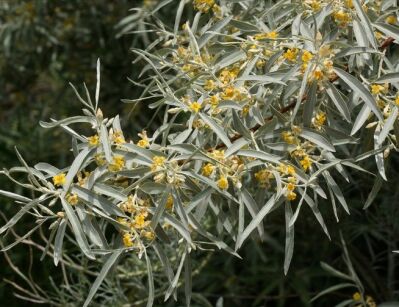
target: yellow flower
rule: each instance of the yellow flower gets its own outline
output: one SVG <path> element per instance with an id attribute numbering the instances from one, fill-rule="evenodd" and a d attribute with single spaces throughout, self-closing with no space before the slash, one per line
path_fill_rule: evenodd
<path id="1" fill-rule="evenodd" d="M 388 16 L 385 20 L 388 24 L 392 24 L 392 25 L 396 23 L 397 21 L 397 20 L 396 16 L 392 15 Z"/>
<path id="2" fill-rule="evenodd" d="M 262 186 L 266 187 L 269 183 L 269 179 L 273 177 L 272 173 L 265 169 L 263 169 L 255 173 L 255 178 L 260 184 Z"/>
<path id="3" fill-rule="evenodd" d="M 311 6 L 313 10 L 314 11 L 318 11 L 321 7 L 320 2 L 318 0 L 314 0 L 311 2 Z"/>
<path id="4" fill-rule="evenodd" d="M 155 237 L 155 235 L 153 231 L 144 231 L 140 234 L 148 240 L 153 240 Z"/>
<path id="5" fill-rule="evenodd" d="M 210 153 L 210 157 L 211 156 L 215 159 L 219 161 L 223 161 L 225 158 L 224 154 L 224 150 L 214 150 Z"/>
<path id="6" fill-rule="evenodd" d="M 213 173 L 215 166 L 210 163 L 207 163 L 202 169 L 202 174 L 207 177 L 208 177 Z"/>
<path id="7" fill-rule="evenodd" d="M 216 85 L 214 81 L 209 79 L 210 80 L 206 80 L 204 87 L 205 90 L 207 91 L 211 91 L 215 89 L 216 87 Z"/>
<path id="8" fill-rule="evenodd" d="M 220 99 L 218 95 L 214 95 L 209 98 L 209 103 L 210 103 L 212 108 L 214 109 L 219 105 Z"/>
<path id="9" fill-rule="evenodd" d="M 376 94 L 376 95 L 381 93 L 381 92 L 385 90 L 384 86 L 378 84 L 374 84 L 372 85 L 371 86 L 371 90 L 372 94 Z"/>
<path id="10" fill-rule="evenodd" d="M 167 199 L 166 206 L 165 205 L 166 209 L 171 210 L 173 209 L 173 205 L 174 203 L 172 195 L 169 195 Z"/>
<path id="11" fill-rule="evenodd" d="M 399 105 L 399 94 L 398 94 L 395 100 L 395 103 L 398 107 Z"/>
<path id="12" fill-rule="evenodd" d="M 294 61 L 296 60 L 298 52 L 298 49 L 296 48 L 291 48 L 293 49 L 288 49 L 283 55 L 283 57 L 287 60 L 295 62 Z"/>
<path id="13" fill-rule="evenodd" d="M 339 22 L 342 26 L 346 25 L 350 20 L 350 15 L 342 10 L 338 10 L 340 11 L 334 12 L 333 16 L 335 20 L 335 21 Z"/>
<path id="14" fill-rule="evenodd" d="M 123 156 L 117 155 L 113 157 L 113 161 L 108 166 L 109 171 L 114 172 L 116 172 L 122 170 L 125 165 L 125 160 Z"/>
<path id="15" fill-rule="evenodd" d="M 295 188 L 295 184 L 291 183 L 288 183 L 286 186 L 288 191 L 293 191 Z"/>
<path id="16" fill-rule="evenodd" d="M 137 146 L 144 148 L 148 148 L 150 146 L 149 139 L 148 139 L 146 131 L 145 130 L 138 134 L 138 136 L 142 137 L 140 138 L 142 139 L 137 142 Z"/>
<path id="17" fill-rule="evenodd" d="M 99 143 L 99 137 L 98 135 L 94 135 L 90 137 L 88 137 L 88 140 L 89 146 L 93 146 L 93 147 L 98 145 Z"/>
<path id="18" fill-rule="evenodd" d="M 145 215 L 143 214 L 139 214 L 135 216 L 133 227 L 137 229 L 140 229 L 146 227 L 149 223 L 149 222 L 145 220 Z"/>
<path id="19" fill-rule="evenodd" d="M 207 13 L 215 4 L 215 1 L 213 0 L 194 0 L 193 5 L 194 3 L 194 8 L 199 11 L 203 13 Z"/>
<path id="20" fill-rule="evenodd" d="M 104 155 L 100 154 L 96 154 L 95 157 L 95 161 L 98 166 L 102 166 L 105 165 L 106 161 L 104 157 Z"/>
<path id="21" fill-rule="evenodd" d="M 61 186 L 65 183 L 66 179 L 66 177 L 65 173 L 61 173 L 56 175 L 55 175 L 52 179 L 55 186 Z"/>
<path id="22" fill-rule="evenodd" d="M 275 31 L 270 31 L 272 32 L 262 33 L 256 34 L 254 37 L 255 40 L 262 40 L 267 38 L 270 39 L 274 39 L 278 37 L 278 33 Z"/>
<path id="23" fill-rule="evenodd" d="M 125 233 L 123 236 L 123 243 L 125 247 L 131 247 L 133 246 L 133 242 L 132 237 L 129 233 Z"/>
<path id="24" fill-rule="evenodd" d="M 300 159 L 300 163 L 304 170 L 306 171 L 311 167 L 312 163 L 312 162 L 307 154 L 301 161 Z"/>
<path id="25" fill-rule="evenodd" d="M 291 191 L 289 191 L 286 195 L 287 200 L 291 201 L 295 200 L 297 196 L 295 192 Z"/>
<path id="26" fill-rule="evenodd" d="M 197 113 L 200 111 L 201 107 L 202 107 L 200 103 L 196 102 L 194 102 L 190 104 L 189 107 L 189 108 L 192 112 Z"/>
<path id="27" fill-rule="evenodd" d="M 124 135 L 123 137 L 122 132 L 118 131 L 113 133 L 112 138 L 115 144 L 124 144 L 125 142 Z"/>
<path id="28" fill-rule="evenodd" d="M 319 80 L 321 80 L 322 79 L 324 75 L 323 71 L 319 68 L 317 68 L 317 69 L 313 71 L 313 75 L 314 79 Z"/>
<path id="29" fill-rule="evenodd" d="M 310 52 L 306 50 L 303 53 L 301 58 L 304 63 L 308 63 L 313 57 L 313 54 Z"/>
<path id="30" fill-rule="evenodd" d="M 281 134 L 282 139 L 287 143 L 290 144 L 294 144 L 296 140 L 294 136 L 293 136 L 291 132 L 287 131 L 283 131 Z"/>
<path id="31" fill-rule="evenodd" d="M 345 1 L 348 8 L 354 8 L 353 1 L 354 0 L 347 0 Z"/>
<path id="32" fill-rule="evenodd" d="M 263 59 L 259 60 L 256 62 L 256 66 L 258 69 L 262 69 L 265 65 L 266 61 L 265 63 L 265 60 L 261 60 Z"/>
<path id="33" fill-rule="evenodd" d="M 225 176 L 221 176 L 217 182 L 218 187 L 223 190 L 224 190 L 228 189 L 229 185 L 228 180 Z"/>
<path id="34" fill-rule="evenodd" d="M 73 193 L 74 194 L 67 194 L 66 198 L 67 202 L 71 205 L 76 205 L 78 203 L 79 199 L 77 194 Z"/>
<path id="35" fill-rule="evenodd" d="M 160 167 L 164 166 L 164 165 L 166 158 L 162 156 L 157 156 L 153 157 L 153 162 L 151 166 L 151 170 L 154 171 L 155 171 Z"/>
<path id="36" fill-rule="evenodd" d="M 361 299 L 361 294 L 359 292 L 355 292 L 353 295 L 353 300 L 358 301 L 362 300 Z"/>
<path id="37" fill-rule="evenodd" d="M 318 113 L 317 113 L 315 117 L 313 122 L 316 127 L 319 128 L 324 125 L 324 124 L 326 120 L 326 113 L 324 112 L 320 112 Z"/>

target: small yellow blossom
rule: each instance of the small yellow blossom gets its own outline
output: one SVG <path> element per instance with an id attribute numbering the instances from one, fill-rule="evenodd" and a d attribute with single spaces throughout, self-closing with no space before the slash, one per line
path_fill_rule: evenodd
<path id="1" fill-rule="evenodd" d="M 362 300 L 361 299 L 361 294 L 359 292 L 355 292 L 352 297 L 353 297 L 353 300 L 358 301 Z"/>
<path id="2" fill-rule="evenodd" d="M 286 185 L 288 191 L 293 191 L 295 188 L 295 184 L 291 183 L 288 183 L 287 186 Z"/>
<path id="3" fill-rule="evenodd" d="M 111 162 L 108 166 L 109 171 L 114 172 L 121 171 L 125 165 L 125 159 L 124 157 L 120 155 L 117 155 L 113 157 L 112 164 Z"/>
<path id="4" fill-rule="evenodd" d="M 261 186 L 265 187 L 269 184 L 270 178 L 274 177 L 273 176 L 272 173 L 265 169 L 263 169 L 255 173 L 255 178 L 259 183 Z"/>
<path id="5" fill-rule="evenodd" d="M 225 176 L 221 176 L 217 182 L 218 187 L 223 190 L 224 190 L 228 189 L 229 185 L 228 180 Z"/>
<path id="6" fill-rule="evenodd" d="M 129 247 L 128 248 L 133 246 L 133 242 L 132 237 L 129 233 L 125 233 L 123 236 L 123 243 L 125 247 Z"/>
<path id="7" fill-rule="evenodd" d="M 340 10 L 333 13 L 333 16 L 336 22 L 339 22 L 341 26 L 345 26 L 351 19 L 349 14 L 342 10 Z"/>
<path id="8" fill-rule="evenodd" d="M 106 159 L 105 159 L 103 154 L 96 154 L 94 158 L 95 158 L 95 161 L 98 166 L 102 166 L 105 165 L 106 161 Z"/>
<path id="9" fill-rule="evenodd" d="M 270 39 L 275 39 L 279 36 L 277 32 L 275 31 L 270 31 L 272 32 L 262 33 L 256 34 L 254 37 L 255 40 L 262 40 L 267 38 Z"/>
<path id="10" fill-rule="evenodd" d="M 215 89 L 216 87 L 215 81 L 208 79 L 210 80 L 206 80 L 204 87 L 205 90 L 207 91 L 211 91 Z"/>
<path id="11" fill-rule="evenodd" d="M 147 136 L 146 131 L 141 131 L 143 132 L 138 134 L 141 138 L 142 139 L 137 142 L 137 146 L 144 148 L 148 148 L 150 145 L 149 140 Z"/>
<path id="12" fill-rule="evenodd" d="M 98 135 L 94 135 L 90 137 L 88 137 L 88 140 L 89 146 L 96 147 L 94 146 L 98 146 L 99 142 L 99 137 Z"/>
<path id="13" fill-rule="evenodd" d="M 345 3 L 346 1 L 346 5 L 347 7 L 352 9 L 353 7 L 354 9 L 353 0 L 346 0 Z"/>
<path id="14" fill-rule="evenodd" d="M 151 166 L 151 170 L 154 171 L 155 171 L 160 167 L 164 166 L 164 165 L 166 158 L 162 156 L 157 156 L 153 157 L 153 162 Z"/>
<path id="15" fill-rule="evenodd" d="M 313 54 L 310 52 L 306 50 L 303 53 L 301 58 L 304 63 L 308 63 L 313 57 Z"/>
<path id="16" fill-rule="evenodd" d="M 324 112 L 320 112 L 318 113 L 317 113 L 313 121 L 315 127 L 320 128 L 325 124 L 326 118 L 326 113 Z"/>
<path id="17" fill-rule="evenodd" d="M 67 202 L 71 205 L 76 205 L 79 201 L 78 195 L 74 193 L 72 194 L 68 194 L 66 197 Z"/>
<path id="18" fill-rule="evenodd" d="M 266 64 L 265 60 L 261 59 L 262 60 L 258 60 L 256 63 L 256 67 L 259 69 L 262 69 L 265 65 Z"/>
<path id="19" fill-rule="evenodd" d="M 141 234 L 142 236 L 148 240 L 150 240 L 150 241 L 154 239 L 155 237 L 155 235 L 153 231 L 143 231 Z"/>
<path id="20" fill-rule="evenodd" d="M 314 79 L 319 80 L 323 79 L 324 75 L 323 71 L 319 68 L 318 68 L 313 71 L 313 75 Z"/>
<path id="21" fill-rule="evenodd" d="M 303 169 L 306 171 L 311 167 L 312 163 L 312 162 L 307 154 L 301 161 L 300 159 L 300 163 Z"/>
<path id="22" fill-rule="evenodd" d="M 55 186 L 62 186 L 66 181 L 66 177 L 65 173 L 61 173 L 56 175 L 52 178 L 53 180 L 53 182 Z"/>
<path id="23" fill-rule="evenodd" d="M 192 102 L 189 106 L 189 108 L 192 112 L 197 113 L 201 110 L 201 106 L 202 107 L 200 103 L 196 102 Z"/>
<path id="24" fill-rule="evenodd" d="M 208 100 L 211 105 L 212 108 L 214 109 L 219 105 L 220 101 L 220 99 L 218 95 L 214 95 L 210 97 L 209 100 Z"/>
<path id="25" fill-rule="evenodd" d="M 395 100 L 395 103 L 398 107 L 399 105 L 399 94 L 398 94 Z"/>
<path id="26" fill-rule="evenodd" d="M 215 1 L 213 0 L 194 0 L 193 5 L 194 3 L 194 8 L 199 11 L 203 13 L 207 13 L 215 4 Z"/>
<path id="27" fill-rule="evenodd" d="M 291 191 L 289 191 L 286 195 L 287 200 L 291 201 L 295 200 L 297 196 L 295 192 Z"/>
<path id="28" fill-rule="evenodd" d="M 297 60 L 296 59 L 298 54 L 298 49 L 296 48 L 291 48 L 293 49 L 288 49 L 283 55 L 283 56 L 285 59 L 293 62 Z"/>
<path id="29" fill-rule="evenodd" d="M 209 177 L 213 172 L 215 168 L 215 166 L 210 163 L 207 163 L 202 169 L 202 174 L 207 177 Z"/>
<path id="30" fill-rule="evenodd" d="M 294 144 L 296 142 L 296 138 L 293 136 L 291 132 L 287 131 L 283 131 L 281 134 L 282 139 L 287 143 L 290 144 Z"/>
<path id="31" fill-rule="evenodd" d="M 396 16 L 392 15 L 388 16 L 385 20 L 388 24 L 392 24 L 392 25 L 396 24 L 397 20 Z"/>
<path id="32" fill-rule="evenodd" d="M 125 142 L 124 136 L 123 136 L 122 132 L 118 131 L 116 132 L 114 132 L 112 136 L 113 142 L 116 144 L 124 144 Z"/>
<path id="33" fill-rule="evenodd" d="M 145 214 L 139 214 L 135 216 L 134 220 L 133 227 L 137 229 L 141 229 L 147 226 L 148 226 L 149 223 L 150 222 L 145 220 L 146 217 Z"/>
<path id="34" fill-rule="evenodd" d="M 372 86 L 371 84 L 371 90 L 372 94 L 377 94 L 375 95 L 379 94 L 385 90 L 385 87 L 381 85 L 377 84 L 373 84 Z"/>
<path id="35" fill-rule="evenodd" d="M 169 195 L 167 199 L 166 204 L 165 206 L 167 210 L 171 210 L 173 209 L 173 205 L 174 203 L 172 195 Z"/>
<path id="36" fill-rule="evenodd" d="M 210 157 L 211 156 L 215 159 L 219 161 L 223 161 L 225 159 L 224 150 L 214 150 L 210 153 Z"/>

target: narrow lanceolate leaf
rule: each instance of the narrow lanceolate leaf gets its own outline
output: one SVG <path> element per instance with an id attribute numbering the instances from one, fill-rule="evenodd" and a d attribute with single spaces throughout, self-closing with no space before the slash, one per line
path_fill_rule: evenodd
<path id="1" fill-rule="evenodd" d="M 330 151 L 335 152 L 335 149 L 328 139 L 319 133 L 318 133 L 305 128 L 301 131 L 300 136 L 325 149 Z"/>
<path id="2" fill-rule="evenodd" d="M 390 83 L 399 82 L 399 72 L 394 72 L 396 73 L 390 73 L 382 75 L 382 76 L 375 81 L 373 82 L 376 83 Z"/>
<path id="3" fill-rule="evenodd" d="M 63 186 L 64 190 L 67 191 L 71 185 L 76 175 L 81 169 L 82 166 L 88 158 L 90 158 L 91 154 L 93 154 L 95 149 L 86 148 L 80 152 L 73 162 L 66 176 L 66 181 L 64 185 Z"/>
<path id="4" fill-rule="evenodd" d="M 376 154 L 375 153 L 375 158 L 377 166 L 377 168 L 381 177 L 386 181 L 387 181 L 385 170 L 384 156 L 383 151 L 381 151 Z M 381 149 L 381 145 L 378 141 L 381 132 L 381 128 L 379 124 L 378 124 L 375 131 L 374 136 L 374 149 L 376 150 Z"/>
<path id="5" fill-rule="evenodd" d="M 395 106 L 391 112 L 391 113 L 388 118 L 385 122 L 383 128 L 380 133 L 378 137 L 377 142 L 378 144 L 382 144 L 385 140 L 393 127 L 394 124 L 397 119 L 398 113 L 398 107 Z"/>
<path id="6" fill-rule="evenodd" d="M 377 46 L 377 42 L 375 38 L 374 32 L 371 25 L 370 21 L 367 15 L 364 11 L 362 5 L 361 5 L 359 0 L 353 0 L 353 4 L 360 19 L 363 27 L 365 31 L 367 37 L 371 45 L 376 49 L 378 48 Z"/>
<path id="7" fill-rule="evenodd" d="M 121 254 L 122 254 L 123 250 L 118 250 L 109 255 L 108 257 L 98 276 L 94 282 L 89 292 L 89 294 L 84 303 L 83 307 L 85 307 L 89 306 L 89 305 L 97 291 L 107 275 L 112 266 L 115 264 Z"/>
<path id="8" fill-rule="evenodd" d="M 242 188 L 241 191 L 241 197 L 250 214 L 254 219 L 259 212 L 259 208 L 256 202 L 248 191 L 244 188 Z M 258 224 L 257 228 L 259 233 L 259 236 L 262 238 L 264 236 L 264 232 L 263 221 L 262 221 Z"/>
<path id="9" fill-rule="evenodd" d="M 147 274 L 149 289 L 147 304 L 147 307 L 153 307 L 155 289 L 154 284 L 154 279 L 153 275 L 152 266 L 149 258 L 146 251 L 144 252 L 145 256 L 147 269 Z"/>
<path id="10" fill-rule="evenodd" d="M 90 205 L 93 205 L 101 209 L 106 213 L 109 215 L 120 216 L 124 216 L 124 214 L 120 208 L 107 199 L 89 190 L 79 186 L 75 186 L 72 188 L 72 192 L 77 194 L 79 198 L 85 201 Z"/>
<path id="11" fill-rule="evenodd" d="M 95 109 L 97 109 L 99 100 L 100 84 L 100 60 L 98 57 L 97 64 L 97 81 L 96 85 L 95 100 Z"/>
<path id="12" fill-rule="evenodd" d="M 229 147 L 231 146 L 231 142 L 230 140 L 224 131 L 224 129 L 220 126 L 212 119 L 208 116 L 204 114 L 200 113 L 200 116 L 205 123 L 208 124 L 215 133 L 226 146 Z"/>
<path id="13" fill-rule="evenodd" d="M 353 135 L 362 128 L 365 122 L 366 122 L 370 115 L 371 111 L 367 104 L 364 104 L 362 108 L 359 112 L 355 121 L 352 128 L 351 135 Z"/>
<path id="14" fill-rule="evenodd" d="M 199 48 L 200 48 L 204 47 L 207 42 L 213 37 L 216 35 L 232 20 L 233 16 L 229 16 L 214 24 L 211 28 L 210 26 L 209 30 L 198 39 L 198 44 Z"/>
<path id="15" fill-rule="evenodd" d="M 343 57 L 348 56 L 355 54 L 366 53 L 378 53 L 378 51 L 372 48 L 364 47 L 350 47 L 341 51 L 335 55 L 335 59 Z"/>
<path id="16" fill-rule="evenodd" d="M 285 204 L 285 218 L 286 230 L 285 249 L 284 270 L 284 274 L 286 275 L 287 273 L 292 259 L 294 247 L 294 225 L 290 225 L 290 221 L 293 215 L 291 204 L 290 202 L 286 201 Z"/>
<path id="17" fill-rule="evenodd" d="M 70 117 L 59 121 L 53 120 L 50 123 L 41 121 L 40 124 L 43 128 L 51 128 L 56 127 L 62 125 L 67 125 L 65 126 L 75 123 L 87 123 L 92 124 L 95 122 L 94 121 L 93 117 L 85 116 L 77 116 L 73 117 Z"/>
<path id="18" fill-rule="evenodd" d="M 65 232 L 67 224 L 67 220 L 65 219 L 63 219 L 60 224 L 58 228 L 57 233 L 55 238 L 54 249 L 54 262 L 55 266 L 57 266 L 60 259 L 61 259 L 62 255 L 62 249 Z"/>
<path id="19" fill-rule="evenodd" d="M 393 37 L 396 41 L 399 41 L 399 28 L 398 26 L 382 23 L 374 23 L 374 27 L 376 28 L 388 36 L 389 36 Z"/>
<path id="20" fill-rule="evenodd" d="M 100 136 L 101 142 L 104 152 L 106 160 L 110 163 L 111 161 L 112 163 L 112 155 L 111 146 L 109 142 L 108 133 L 108 132 L 104 124 L 101 125 Z"/>
<path id="21" fill-rule="evenodd" d="M 375 181 L 372 189 L 363 207 L 363 209 L 367 209 L 372 203 L 380 190 L 382 186 L 383 182 L 382 178 L 379 176 L 378 175 L 375 179 Z"/>
<path id="22" fill-rule="evenodd" d="M 350 112 L 346 102 L 333 84 L 328 82 L 327 84 L 326 82 L 326 91 L 328 95 L 331 99 L 338 110 L 342 115 L 345 119 L 346 121 L 350 122 L 351 118 L 350 117 Z"/>
<path id="23" fill-rule="evenodd" d="M 374 98 L 371 94 L 359 80 L 353 76 L 343 70 L 338 68 L 334 68 L 334 70 L 339 77 L 346 83 L 347 83 L 349 87 L 361 97 L 377 117 L 378 119 L 382 121 L 383 117 L 378 107 L 377 108 L 376 102 Z"/>
<path id="24" fill-rule="evenodd" d="M 15 225 L 22 217 L 26 213 L 31 209 L 37 205 L 40 201 L 39 199 L 34 199 L 36 200 L 31 201 L 27 204 L 22 207 L 4 226 L 0 228 L 0 234 L 4 233 L 7 230 L 11 227 Z"/>
<path id="25" fill-rule="evenodd" d="M 85 255 L 90 259 L 96 259 L 91 251 L 85 235 L 83 231 L 82 227 L 75 213 L 70 204 L 65 201 L 65 193 L 60 197 L 62 206 L 70 223 L 77 242 L 80 248 Z"/>
<path id="26" fill-rule="evenodd" d="M 241 150 L 237 152 L 238 157 L 239 156 L 242 156 L 254 158 L 270 162 L 277 163 L 278 163 L 281 158 L 281 157 L 271 154 L 267 153 L 263 151 L 247 150 Z"/>
<path id="27" fill-rule="evenodd" d="M 263 220 L 273 207 L 278 205 L 282 202 L 282 198 L 277 196 L 275 193 L 261 209 L 258 213 L 244 230 L 240 236 L 237 240 L 236 245 L 236 250 L 238 250 L 242 245 L 247 238 L 252 232 L 255 228 L 257 228 L 261 221 Z"/>
<path id="28" fill-rule="evenodd" d="M 220 61 L 219 61 L 215 64 L 218 69 L 221 69 L 228 66 L 233 64 L 239 61 L 246 59 L 247 55 L 243 50 L 239 49 L 229 54 L 224 55 Z"/>
<path id="29" fill-rule="evenodd" d="M 12 198 L 19 201 L 26 202 L 31 202 L 32 200 L 26 197 L 13 193 L 8 191 L 0 190 L 0 195 L 2 195 L 9 198 Z"/>

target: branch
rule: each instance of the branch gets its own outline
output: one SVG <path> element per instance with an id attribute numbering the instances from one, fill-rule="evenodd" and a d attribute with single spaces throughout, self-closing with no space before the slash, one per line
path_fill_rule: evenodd
<path id="1" fill-rule="evenodd" d="M 391 37 L 389 37 L 383 41 L 379 48 L 382 51 L 386 49 L 393 43 L 395 39 Z M 281 113 L 286 113 L 293 109 L 296 105 L 296 101 L 295 101 L 283 107 L 278 111 Z M 238 133 L 229 138 L 231 142 L 233 142 L 242 137 L 242 135 Z M 262 126 L 258 124 L 251 128 L 250 127 L 250 131 L 255 132 Z M 219 143 L 214 149 L 220 149 L 225 147 L 227 146 L 223 143 Z M 339 78 L 336 74 L 334 77 L 330 79 L 330 82 L 334 82 L 338 80 Z M 302 103 L 307 99 L 307 95 L 306 94 L 301 98 L 301 103 Z M 272 115 L 267 118 L 266 117 L 266 121 L 269 121 L 273 119 L 273 115 Z M 213 147 L 207 150 L 212 152 Z"/>

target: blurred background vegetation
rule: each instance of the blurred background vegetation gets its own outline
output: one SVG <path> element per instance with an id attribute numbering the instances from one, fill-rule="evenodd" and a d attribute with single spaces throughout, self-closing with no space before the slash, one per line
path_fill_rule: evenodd
<path id="1" fill-rule="evenodd" d="M 97 58 L 101 59 L 102 82 L 100 99 L 103 112 L 111 116 L 120 113 L 128 136 L 134 137 L 148 122 L 154 114 L 143 105 L 133 109 L 132 104 L 125 104 L 120 100 L 138 98 L 142 90 L 127 79 L 138 80 L 141 65 L 133 62 L 135 56 L 128 50 L 132 47 L 146 48 L 155 36 L 120 34 L 135 30 L 143 30 L 147 22 L 145 14 L 128 11 L 134 6 L 145 6 L 147 10 L 155 2 L 94 0 L 90 1 L 52 1 L 48 0 L 24 1 L 0 1 L 0 168 L 18 165 L 14 149 L 15 145 L 30 165 L 43 161 L 62 166 L 71 158 L 64 149 L 69 147 L 70 139 L 58 130 L 45 130 L 39 127 L 38 121 L 78 114 L 80 105 L 68 83 L 74 83 L 81 92 L 85 81 L 90 90 L 95 88 L 95 66 Z M 289 306 L 332 306 L 352 297 L 356 289 L 343 287 L 310 303 L 310 299 L 324 289 L 346 282 L 330 269 L 323 269 L 322 261 L 345 273 L 354 270 L 365 288 L 365 293 L 378 302 L 399 300 L 399 257 L 391 252 L 399 249 L 399 192 L 396 186 L 399 173 L 399 158 L 392 154 L 388 174 L 391 183 L 385 184 L 368 210 L 362 210 L 375 179 L 358 173 L 352 174 L 359 184 L 347 186 L 345 191 L 352 215 L 340 212 L 340 221 L 337 225 L 329 202 L 320 205 L 327 219 L 332 238 L 331 243 L 315 223 L 310 210 L 301 216 L 296 228 L 296 243 L 292 266 L 286 278 L 283 273 L 282 264 L 284 252 L 284 221 L 279 213 L 264 222 L 270 238 L 264 242 L 249 242 L 242 250 L 243 261 L 218 251 L 212 254 L 199 252 L 193 268 L 198 270 L 193 282 L 194 306 Z M 0 255 L 0 300 L 2 306 L 24 306 L 30 304 L 13 296 L 13 282 L 23 286 L 24 281 L 11 267 L 11 262 L 23 272 L 31 271 L 32 277 L 45 291 L 54 292 L 52 282 L 61 283 L 63 271 L 59 267 L 55 267 L 49 257 L 39 262 L 40 254 L 34 245 L 21 245 L 11 251 L 7 257 Z M 143 289 L 125 289 L 125 296 L 106 301 L 106 305 L 119 305 L 137 300 L 137 292 L 147 290 Z M 15 212 L 13 204 L 1 197 L 1 217 L 10 216 Z M 17 188 L 1 176 L 0 189 L 13 191 Z M 166 20 L 173 20 L 174 11 L 169 7 L 161 13 Z M 87 279 L 77 279 L 82 292 L 86 291 L 90 283 Z M 340 232 L 346 243 L 350 261 L 346 260 Z M 134 270 L 135 263 L 126 262 L 124 270 Z M 184 306 L 183 302 L 170 302 L 168 306 Z M 80 304 L 72 298 L 67 298 L 73 307 Z M 128 15 L 133 16 L 121 25 L 120 21 Z M 24 222 L 27 230 L 30 222 L 27 218 Z M 166 306 L 160 298 L 157 306 Z M 21 234 L 25 226 L 20 222 Z M 40 236 L 32 240 L 41 240 Z"/>

